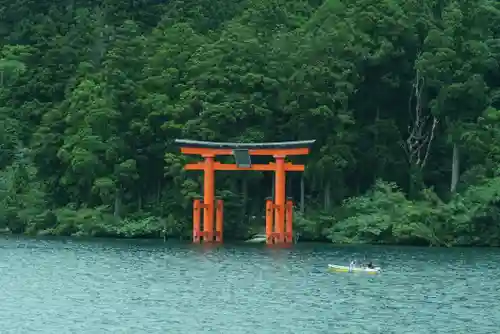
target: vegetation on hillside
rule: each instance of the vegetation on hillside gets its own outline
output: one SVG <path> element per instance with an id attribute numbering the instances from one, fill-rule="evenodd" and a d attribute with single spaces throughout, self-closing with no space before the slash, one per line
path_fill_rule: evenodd
<path id="1" fill-rule="evenodd" d="M 183 171 L 182 166 L 192 158 L 181 156 L 173 142 L 174 138 L 252 142 L 316 139 L 304 176 L 305 208 L 299 208 L 301 175 L 290 175 L 288 191 L 297 203 L 297 228 L 305 239 L 374 243 L 404 243 L 432 245 L 498 245 L 500 241 L 500 4 L 493 0 L 244 0 L 96 1 L 82 0 L 60 1 L 0 0 L 0 229 L 10 233 L 136 237 L 158 237 L 164 228 L 169 236 L 190 236 L 192 199 L 201 189 L 201 173 Z M 271 194 L 271 175 L 256 173 L 218 173 L 216 183 L 218 195 L 226 200 L 226 237 L 242 238 L 263 228 L 264 199 Z"/>

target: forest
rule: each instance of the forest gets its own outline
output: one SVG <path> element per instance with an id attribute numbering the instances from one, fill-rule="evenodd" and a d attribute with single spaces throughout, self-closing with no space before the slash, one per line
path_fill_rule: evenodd
<path id="1" fill-rule="evenodd" d="M 202 174 L 183 170 L 183 166 L 194 158 L 181 155 L 175 138 L 228 142 L 267 142 L 316 139 L 309 156 L 295 161 L 307 164 L 305 173 L 289 173 L 287 191 L 295 203 L 295 227 L 302 239 L 337 243 L 402 244 L 434 246 L 500 246 L 500 143 L 500 2 L 492 0 L 166 0 L 51 0 L 0 0 L 0 232 L 10 234 L 136 238 L 190 238 L 193 197 L 201 193 Z M 259 172 L 219 172 L 216 181 L 216 194 L 225 200 L 225 239 L 244 239 L 264 229 L 265 198 L 272 194 L 272 175 Z"/>

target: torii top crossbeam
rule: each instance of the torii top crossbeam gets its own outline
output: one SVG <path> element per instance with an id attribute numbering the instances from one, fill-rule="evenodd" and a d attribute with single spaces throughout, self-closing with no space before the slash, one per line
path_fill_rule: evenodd
<path id="1" fill-rule="evenodd" d="M 202 155 L 209 152 L 215 155 L 233 155 L 234 151 L 239 149 L 248 150 L 248 155 L 286 155 L 307 155 L 309 152 L 309 148 L 316 140 L 277 142 L 259 143 L 242 143 L 220 142 L 214 142 L 190 140 L 176 139 L 175 143 L 181 146 L 181 151 L 183 154 Z"/>
<path id="2" fill-rule="evenodd" d="M 301 148 L 308 147 L 313 144 L 316 140 L 294 141 L 278 142 L 256 143 L 242 143 L 220 142 L 216 142 L 200 141 L 192 140 L 176 139 L 174 143 L 187 147 L 197 147 L 217 149 L 232 149 L 236 148 L 251 149 L 270 149 L 293 148 Z"/>

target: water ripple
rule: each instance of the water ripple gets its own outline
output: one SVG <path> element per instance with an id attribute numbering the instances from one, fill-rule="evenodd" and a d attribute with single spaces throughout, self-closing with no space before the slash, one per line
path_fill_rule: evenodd
<path id="1" fill-rule="evenodd" d="M 98 240 L 89 241 L 58 240 L 2 239 L 0 243 L 0 283 L 2 290 L 0 301 L 0 333 L 44 333 L 196 333 L 261 334 L 292 333 L 398 333 L 497 333 L 500 322 L 500 271 L 498 267 L 500 252 L 494 249 L 442 249 L 379 247 L 362 248 L 309 245 L 280 250 L 254 246 L 203 247 L 142 242 Z M 352 258 L 362 259 L 367 256 L 385 269 L 381 275 L 369 276 L 358 274 L 329 274 L 324 271 L 328 263 L 347 263 Z"/>

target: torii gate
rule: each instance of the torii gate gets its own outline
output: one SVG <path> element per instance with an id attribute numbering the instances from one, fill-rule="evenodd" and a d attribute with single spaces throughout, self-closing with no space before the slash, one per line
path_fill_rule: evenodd
<path id="1" fill-rule="evenodd" d="M 296 165 L 285 162 L 286 156 L 307 155 L 311 146 L 316 140 L 266 143 L 223 143 L 176 139 L 175 143 L 181 146 L 181 153 L 188 155 L 198 155 L 204 158 L 204 162 L 187 164 L 184 170 L 204 170 L 203 204 L 198 198 L 193 201 L 193 243 L 213 242 L 215 237 L 215 242 L 223 242 L 223 200 L 214 201 L 214 189 L 215 171 L 237 171 L 241 170 L 264 171 L 275 171 L 275 190 L 274 203 L 272 199 L 266 199 L 266 240 L 267 244 L 293 243 L 293 237 L 292 216 L 293 202 L 286 199 L 286 172 L 297 171 L 304 171 L 304 165 Z M 268 164 L 251 164 L 251 156 L 265 156 L 270 155 L 274 157 L 275 161 Z M 225 164 L 215 161 L 216 155 L 234 155 L 236 164 Z M 200 228 L 201 210 L 203 210 L 203 232 Z M 214 234 L 214 211 L 216 211 L 216 225 Z"/>

